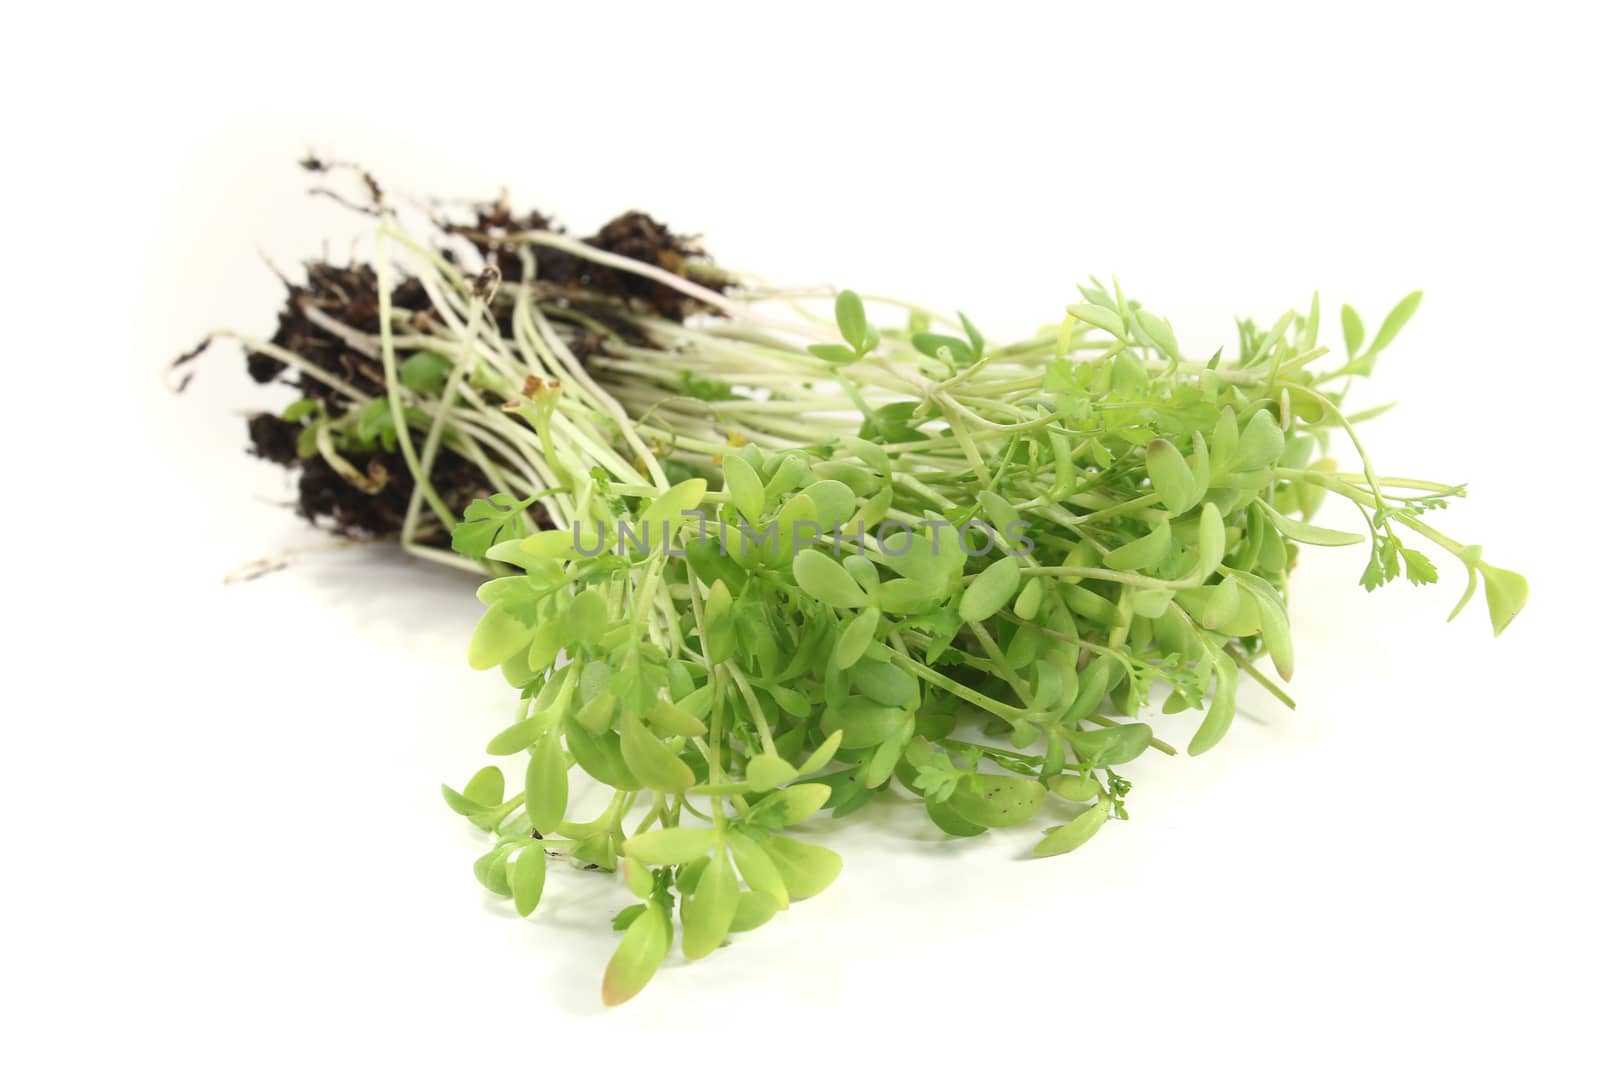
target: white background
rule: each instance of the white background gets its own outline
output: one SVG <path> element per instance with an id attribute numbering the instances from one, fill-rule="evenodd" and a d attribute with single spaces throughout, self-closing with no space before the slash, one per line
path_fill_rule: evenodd
<path id="1" fill-rule="evenodd" d="M 1565 5 L 1116 5 L 989 5 L 868 12 L 857 7 L 517 5 L 520 13 L 269 5 L 7 16 L 5 531 L 13 591 L 6 639 L 0 1053 L 8 1062 L 537 1062 L 545 1058 L 916 1061 L 967 1052 L 995 1062 L 1594 1062 L 1594 459 L 1596 239 L 1593 29 Z M 509 691 L 462 662 L 476 612 L 469 579 L 372 550 L 316 553 L 281 575 L 224 590 L 222 574 L 248 559 L 326 540 L 299 527 L 280 473 L 245 456 L 239 410 L 271 404 L 219 348 L 181 400 L 162 386 L 162 362 L 219 325 L 268 334 L 281 292 L 265 265 L 347 248 L 364 224 L 306 193 L 293 161 L 308 148 L 363 162 L 399 194 L 516 197 L 586 231 L 636 205 L 704 237 L 719 259 L 787 282 L 852 284 L 966 309 L 995 337 L 1054 321 L 1085 274 L 1112 274 L 1172 321 L 1191 352 L 1231 343 L 1234 312 L 1270 319 L 1320 288 L 1326 314 L 1348 300 L 1374 321 L 1411 287 L 1428 297 L 1362 399 L 1404 401 L 1367 439 L 1384 473 L 1472 483 L 1442 525 L 1534 583 L 1525 617 L 1494 641 L 1481 603 L 1446 627 L 1460 573 L 1443 564 L 1441 588 L 1359 590 L 1360 549 L 1310 552 L 1295 583 L 1296 713 L 1254 691 L 1226 744 L 1201 760 L 1146 758 L 1137 766 L 1131 818 L 1068 858 L 1020 863 L 1033 830 L 946 843 L 891 805 L 819 835 L 847 858 L 835 887 L 692 967 L 674 958 L 632 1004 L 604 1012 L 597 997 L 619 886 L 558 869 L 535 921 L 513 919 L 472 880 L 473 834 L 438 801 L 439 781 L 462 782 L 512 708 Z"/>

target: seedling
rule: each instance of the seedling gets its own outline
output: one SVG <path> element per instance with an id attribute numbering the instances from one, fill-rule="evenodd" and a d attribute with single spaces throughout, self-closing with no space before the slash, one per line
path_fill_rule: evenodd
<path id="1" fill-rule="evenodd" d="M 1523 608 L 1527 582 L 1435 529 L 1433 519 L 1464 487 L 1381 475 L 1341 406 L 1353 378 L 1367 376 L 1421 301 L 1407 295 L 1366 342 L 1360 317 L 1342 309 L 1343 358 L 1319 341 L 1319 301 L 1261 328 L 1245 319 L 1233 357 L 1191 358 L 1167 321 L 1114 287 L 1091 281 L 1055 327 L 1005 345 L 985 338 L 970 320 L 840 292 L 829 319 L 786 314 L 796 295 L 742 290 L 702 260 L 631 258 L 530 225 L 474 233 L 486 271 L 472 272 L 387 220 L 378 237 L 372 322 L 319 326 L 382 371 L 359 388 L 280 344 L 246 341 L 252 351 L 299 370 L 307 396 L 288 412 L 302 455 L 319 457 L 353 484 L 378 477 L 353 454 L 398 455 L 407 487 L 399 529 L 411 548 L 438 556 L 425 531 L 452 530 L 458 562 L 491 575 L 477 592 L 486 609 L 468 652 L 473 667 L 500 670 L 519 696 L 516 720 L 488 744 L 523 788 L 506 797 L 506 772 L 490 765 L 445 800 L 490 836 L 475 873 L 526 916 L 538 908 L 551 855 L 620 875 L 640 901 L 613 919 L 622 937 L 602 982 L 607 1004 L 634 996 L 676 943 L 693 960 L 829 887 L 842 860 L 797 829 L 890 796 L 914 799 L 952 839 L 1038 823 L 1037 856 L 1068 853 L 1128 813 L 1131 766 L 1150 751 L 1204 753 L 1228 733 L 1244 674 L 1282 702 L 1295 659 L 1285 595 L 1298 555 L 1310 547 L 1367 544 L 1362 585 L 1436 582 L 1435 558 L 1452 557 L 1466 575 L 1461 610 L 1482 590 L 1496 634 Z M 569 801 L 573 768 L 610 795 L 598 817 L 578 819 Z M 1360 468 L 1346 473 L 1322 453 L 1336 436 L 1349 443 Z M 1322 526 L 1325 502 L 1343 504 L 1344 516 Z M 451 495 L 468 482 L 483 492 L 469 504 Z M 466 472 L 440 483 L 442 456 Z"/>

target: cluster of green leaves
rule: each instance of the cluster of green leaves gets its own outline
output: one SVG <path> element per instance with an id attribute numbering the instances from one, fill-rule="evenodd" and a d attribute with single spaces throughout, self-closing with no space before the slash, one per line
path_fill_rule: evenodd
<path id="1" fill-rule="evenodd" d="M 846 365 L 862 360 L 879 345 L 880 333 L 868 322 L 864 305 L 858 294 L 846 289 L 837 296 L 835 306 L 836 321 L 844 344 L 823 343 L 810 345 L 807 350 L 813 355 L 831 364 Z"/>
<path id="2" fill-rule="evenodd" d="M 692 960 L 829 886 L 841 870 L 839 855 L 808 838 L 804 827 L 892 795 L 913 799 L 952 838 L 1041 822 L 1035 856 L 1069 853 L 1127 811 L 1125 767 L 1152 749 L 1173 753 L 1145 711 L 1200 712 L 1186 749 L 1201 754 L 1228 733 L 1243 672 L 1283 695 L 1254 664 L 1262 658 L 1286 681 L 1295 661 L 1286 602 L 1288 576 L 1304 546 L 1372 545 L 1365 583 L 1436 580 L 1433 562 L 1401 536 L 1450 552 L 1467 568 L 1470 600 L 1481 579 L 1497 632 L 1521 609 L 1527 584 L 1422 521 L 1460 489 L 1340 473 L 1318 453 L 1331 430 L 1355 435 L 1328 384 L 1366 373 L 1417 304 L 1408 296 L 1365 348 L 1354 312 L 1343 315 L 1349 356 L 1342 367 L 1319 376 L 1318 312 L 1286 315 L 1266 330 L 1242 322 L 1237 360 L 1185 361 L 1170 325 L 1115 289 L 1089 285 L 1056 331 L 997 351 L 962 315 L 962 335 L 873 327 L 855 293 L 842 293 L 834 308 L 841 341 L 808 348 L 854 401 L 880 366 L 920 376 L 921 388 L 865 406 L 856 434 L 790 447 L 730 446 L 714 457 L 679 455 L 674 477 L 622 497 L 600 473 L 573 498 L 593 530 L 610 521 L 599 551 L 567 528 L 530 532 L 521 517 L 532 501 L 503 496 L 473 505 L 455 536 L 458 551 L 509 570 L 478 590 L 486 609 L 468 650 L 473 667 L 499 670 L 520 695 L 519 717 L 487 745 L 495 757 L 525 757 L 522 790 L 507 799 L 504 773 L 491 765 L 445 800 L 492 837 L 474 869 L 483 885 L 529 915 L 540 903 L 549 852 L 622 876 L 639 901 L 614 918 L 622 936 L 601 987 L 607 1004 L 627 1000 L 650 979 L 676 940 Z M 597 816 L 576 814 L 569 785 L 573 767 L 611 796 Z M 1330 494 L 1352 504 L 1365 529 L 1351 533 L 1311 522 Z M 684 389 L 711 404 L 735 395 L 720 382 L 685 375 Z M 617 518 L 666 529 L 646 547 L 618 535 Z M 542 439 L 555 432 L 547 417 L 531 421 Z"/>

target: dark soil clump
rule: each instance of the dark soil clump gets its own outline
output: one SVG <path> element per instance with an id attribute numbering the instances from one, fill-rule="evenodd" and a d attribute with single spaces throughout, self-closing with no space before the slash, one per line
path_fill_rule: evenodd
<path id="1" fill-rule="evenodd" d="M 399 453 L 379 452 L 345 457 L 358 469 L 365 468 L 368 485 L 351 483 L 320 456 L 301 459 L 297 445 L 303 427 L 267 412 L 251 416 L 247 427 L 254 455 L 298 472 L 298 511 L 308 520 L 355 539 L 379 539 L 399 536 L 414 480 Z M 369 264 L 342 266 L 314 260 L 305 264 L 306 280 L 303 284 L 286 283 L 287 293 L 271 343 L 296 354 L 326 374 L 369 395 L 384 393 L 382 361 L 349 343 L 336 332 L 314 322 L 307 309 L 315 308 L 340 324 L 367 336 L 379 329 L 377 275 Z M 492 491 L 480 472 L 452 453 L 440 453 L 429 480 L 457 513 L 471 500 Z M 305 372 L 294 372 L 290 382 L 303 397 L 318 400 L 330 417 L 347 413 L 354 401 L 329 383 Z M 267 354 L 252 352 L 246 356 L 247 371 L 256 382 L 266 384 L 284 377 L 289 365 Z M 430 305 L 426 293 L 416 279 L 407 279 L 395 288 L 391 299 L 397 308 L 420 312 Z M 423 543 L 448 546 L 450 532 L 433 529 L 422 534 Z"/>
<path id="2" fill-rule="evenodd" d="M 666 285 L 634 274 L 599 265 L 560 249 L 541 247 L 534 249 L 538 281 L 565 291 L 581 304 L 584 297 L 601 298 L 602 302 L 617 301 L 679 323 L 689 314 L 708 312 L 712 309 Z M 686 278 L 690 263 L 709 264 L 698 242 L 672 232 L 667 226 L 641 211 L 629 211 L 611 220 L 583 242 L 601 250 L 635 259 Z M 532 232 L 564 233 L 550 217 L 536 211 L 518 218 L 503 203 L 478 208 L 473 224 L 441 223 L 442 230 L 467 239 L 487 263 L 497 267 L 507 282 L 523 281 L 523 264 L 517 234 Z M 700 271 L 696 283 L 717 292 L 726 291 L 727 281 L 708 269 Z"/>
<path id="3" fill-rule="evenodd" d="M 315 375 L 264 352 L 247 352 L 246 370 L 257 383 L 284 382 L 320 407 L 317 417 L 355 421 L 359 403 L 331 382 L 343 383 L 369 398 L 385 395 L 385 376 L 373 342 L 380 328 L 377 273 L 369 263 L 336 264 L 315 259 L 304 264 L 304 282 L 285 281 L 287 294 L 270 341 L 321 372 Z M 360 477 L 347 477 L 321 454 L 301 455 L 305 425 L 267 412 L 248 417 L 249 452 L 297 473 L 298 512 L 311 522 L 356 540 L 398 537 L 415 483 L 401 453 L 391 447 L 351 448 L 346 437 L 340 455 Z M 625 316 L 628 309 L 675 321 L 714 310 L 659 282 L 590 262 L 563 250 L 536 246 L 537 282 L 559 306 L 572 309 L 574 319 L 599 325 L 578 329 L 569 343 L 584 364 L 604 350 L 608 336 L 637 345 L 650 344 L 646 334 Z M 727 287 L 697 243 L 641 212 L 631 211 L 614 218 L 584 243 L 688 277 L 692 266 L 698 283 L 719 293 Z M 535 210 L 519 217 L 503 202 L 476 207 L 470 222 L 438 222 L 441 232 L 466 240 L 482 259 L 478 269 L 496 268 L 508 284 L 523 281 L 523 232 L 563 232 L 551 218 Z M 481 470 L 446 448 L 437 455 L 429 479 L 449 508 L 459 516 L 469 502 L 493 492 Z M 422 285 L 412 277 L 397 283 L 391 297 L 393 308 L 426 314 L 431 304 Z M 426 508 L 418 537 L 424 543 L 447 547 L 450 537 Z M 510 335 L 513 298 L 503 290 L 490 311 L 503 333 Z M 382 207 L 382 192 L 366 173 L 358 171 L 367 185 L 373 212 Z M 349 165 L 308 160 L 301 165 L 314 174 Z M 535 527 L 547 524 L 548 515 L 537 504 L 527 516 Z M 441 249 L 448 259 L 470 270 L 453 249 Z M 174 363 L 185 364 L 205 350 L 203 344 Z"/>
<path id="4" fill-rule="evenodd" d="M 705 309 L 703 305 L 658 282 L 597 264 L 551 249 L 543 249 L 538 259 L 541 278 L 565 287 L 615 296 L 630 304 L 642 305 L 664 318 L 681 322 L 687 313 Z M 631 211 L 613 219 L 584 242 L 600 249 L 644 262 L 681 276 L 685 275 L 687 262 L 703 253 L 695 243 L 672 233 L 667 227 L 643 212 Z M 719 279 L 711 279 L 704 284 L 720 292 L 726 287 Z"/>
<path id="5" fill-rule="evenodd" d="M 397 453 L 379 453 L 369 456 L 364 470 L 373 485 L 382 487 L 374 494 L 355 487 L 318 455 L 301 463 L 298 489 L 300 514 L 315 524 L 327 525 L 345 537 L 364 539 L 378 539 L 399 536 L 415 482 L 402 456 Z M 448 507 L 458 516 L 472 500 L 491 493 L 477 469 L 453 453 L 441 451 L 431 469 L 430 480 Z M 433 529 L 430 536 L 425 527 L 420 539 L 424 544 L 449 545 L 449 531 Z M 432 511 L 424 509 L 424 518 L 431 518 Z"/>
<path id="6" fill-rule="evenodd" d="M 292 352 L 332 376 L 368 393 L 383 387 L 381 361 L 348 345 L 339 335 L 313 322 L 306 309 L 315 308 L 340 323 L 365 335 L 375 334 L 379 327 L 376 271 L 367 263 L 344 267 L 313 260 L 305 264 L 306 282 L 301 285 L 286 282 L 288 296 L 278 315 L 278 327 L 270 339 L 273 344 Z M 302 373 L 294 384 L 306 396 L 322 400 L 332 414 L 342 412 L 350 403 L 340 391 L 316 378 Z M 270 355 L 254 352 L 247 355 L 247 369 L 254 381 L 264 384 L 277 380 L 288 365 Z M 395 307 L 419 312 L 430 305 L 425 291 L 415 279 L 407 279 L 394 289 L 391 299 Z"/>
<path id="7" fill-rule="evenodd" d="M 293 466 L 298 460 L 298 439 L 301 427 L 270 413 L 260 413 L 250 416 L 248 423 L 252 453 L 258 457 L 286 467 Z"/>

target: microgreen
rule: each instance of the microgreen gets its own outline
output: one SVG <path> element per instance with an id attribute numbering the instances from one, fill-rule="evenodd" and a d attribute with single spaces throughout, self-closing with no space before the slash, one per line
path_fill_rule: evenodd
<path id="1" fill-rule="evenodd" d="M 1365 584 L 1437 578 L 1430 558 L 1400 540 L 1411 533 L 1457 557 L 1486 589 L 1497 630 L 1516 612 L 1526 587 L 1421 521 L 1459 489 L 1340 473 L 1313 455 L 1326 415 L 1338 409 L 1322 382 L 1364 373 L 1417 303 L 1404 301 L 1365 350 L 1353 311 L 1344 316 L 1353 356 L 1329 379 L 1306 369 L 1318 354 L 1303 317 L 1284 316 L 1267 331 L 1242 323 L 1245 352 L 1236 365 L 1184 363 L 1167 321 L 1095 287 L 1091 302 L 1070 307 L 1059 353 L 1032 341 L 995 351 L 963 315 L 964 336 L 872 330 L 852 293 L 839 297 L 834 314 L 843 344 L 812 344 L 818 384 L 835 383 L 852 402 L 875 399 L 852 434 L 821 437 L 803 421 L 754 420 L 738 400 L 715 415 L 728 438 L 790 434 L 784 447 L 678 443 L 721 487 L 696 479 L 647 490 L 642 515 L 660 520 L 697 508 L 738 532 L 709 546 L 690 521 L 673 527 L 684 551 L 632 552 L 604 570 L 568 561 L 529 621 L 561 628 L 567 670 L 606 670 L 611 686 L 542 737 L 530 764 L 550 761 L 564 735 L 578 764 L 617 789 L 607 855 L 666 872 L 682 894 L 683 953 L 690 959 L 828 885 L 840 869 L 837 855 L 785 832 L 826 809 L 839 818 L 898 787 L 921 799 L 933 824 L 957 838 L 1020 825 L 1064 804 L 1033 854 L 1069 853 L 1126 812 L 1129 781 L 1114 770 L 1166 745 L 1138 714 L 1160 684 L 1168 712 L 1204 709 L 1187 747 L 1195 755 L 1219 743 L 1235 717 L 1240 663 L 1264 655 L 1283 680 L 1294 671 L 1285 583 L 1300 547 L 1373 543 Z M 665 953 L 667 902 L 632 913 L 605 985 L 608 1003 L 632 994 Z M 1308 521 L 1330 494 L 1350 502 L 1366 535 Z M 513 505 L 505 500 L 462 524 L 477 544 Z M 584 601 L 632 607 L 609 628 L 585 621 Z M 643 805 L 660 828 L 624 835 L 621 814 Z M 1008 740 L 1005 748 L 963 742 L 952 730 L 972 729 Z M 910 373 L 922 375 L 923 401 L 891 398 Z M 534 556 L 563 537 L 553 530 L 523 543 Z M 704 824 L 683 824 L 692 797 L 708 809 Z M 869 531 L 865 519 L 896 521 L 893 532 Z M 734 397 L 755 388 L 734 377 Z"/>
<path id="2" fill-rule="evenodd" d="M 412 353 L 382 392 L 334 417 L 314 403 L 292 409 L 303 440 L 336 454 L 342 441 L 404 451 L 426 507 L 433 451 L 409 448 L 411 432 L 476 464 L 499 490 L 452 522 L 456 552 L 493 576 L 478 590 L 486 608 L 467 652 L 472 667 L 498 668 L 519 696 L 516 720 L 487 743 L 524 786 L 507 799 L 504 771 L 486 767 L 445 801 L 492 838 L 473 868 L 481 884 L 536 914 L 550 856 L 620 875 L 639 901 L 612 920 L 622 936 L 602 982 L 607 1004 L 635 996 L 677 943 L 694 960 L 829 887 L 842 860 L 808 831 L 887 797 L 913 798 L 952 839 L 1040 823 L 1039 857 L 1071 852 L 1128 812 L 1129 774 L 1183 746 L 1199 755 L 1225 738 L 1240 700 L 1240 673 L 1287 701 L 1256 661 L 1287 681 L 1295 665 L 1286 590 L 1300 551 L 1367 543 L 1363 586 L 1437 581 L 1436 559 L 1453 556 L 1467 577 L 1461 609 L 1482 589 L 1496 634 L 1522 609 L 1528 584 L 1431 524 L 1461 487 L 1380 475 L 1341 405 L 1353 379 L 1368 376 L 1421 302 L 1413 292 L 1384 317 L 1370 340 L 1355 310 L 1341 309 L 1342 361 L 1317 342 L 1319 302 L 1263 326 L 1241 319 L 1234 357 L 1187 358 L 1170 323 L 1120 290 L 1091 280 L 1052 331 L 998 346 L 963 313 L 948 321 L 916 308 L 902 326 L 875 321 L 854 291 L 837 294 L 831 322 L 775 320 L 761 308 L 541 230 L 517 235 L 526 278 L 549 250 L 640 273 L 718 309 L 733 323 L 683 323 L 644 307 L 607 304 L 606 359 L 574 355 L 596 340 L 580 314 L 530 282 L 486 287 L 399 230 L 387 228 L 377 273 L 381 294 L 392 282 L 387 249 L 398 244 L 440 313 L 425 318 L 384 308 L 372 351 Z M 579 822 L 567 803 L 573 770 L 610 795 L 602 812 Z M 1360 462 L 1350 473 L 1320 454 L 1339 436 Z M 1328 502 L 1344 506 L 1343 520 L 1320 517 Z"/>

